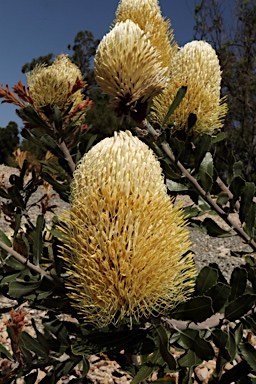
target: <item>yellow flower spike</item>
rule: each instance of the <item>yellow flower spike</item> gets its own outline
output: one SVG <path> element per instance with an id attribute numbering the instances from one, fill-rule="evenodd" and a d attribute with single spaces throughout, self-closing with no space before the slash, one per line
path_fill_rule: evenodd
<path id="1" fill-rule="evenodd" d="M 157 0 L 121 0 L 116 11 L 116 18 L 115 22 L 125 21 L 129 19 L 135 23 L 148 34 L 151 44 L 161 53 L 162 66 L 165 67 L 170 68 L 171 61 L 173 56 L 177 50 L 177 45 L 174 39 L 173 32 L 170 21 L 163 18 L 161 14 L 161 10 Z"/>
<path id="2" fill-rule="evenodd" d="M 225 102 L 226 98 L 220 98 L 221 82 L 221 71 L 219 61 L 215 51 L 210 44 L 204 41 L 192 41 L 179 50 L 173 59 L 171 67 L 171 74 L 168 84 L 162 94 L 153 99 L 152 111 L 150 117 L 152 122 L 157 122 L 161 126 L 171 104 L 175 97 L 178 90 L 183 86 L 187 86 L 187 92 L 180 104 L 175 110 L 167 123 L 173 122 L 177 123 L 173 130 L 187 130 L 187 122 L 189 114 L 193 113 L 197 115 L 197 121 L 193 129 L 194 133 L 203 134 L 201 133 L 213 134 L 223 127 L 225 116 L 227 112 L 227 105 Z"/>
<path id="3" fill-rule="evenodd" d="M 128 131 L 116 133 L 114 137 L 104 139 L 96 145 L 83 157 L 74 174 L 74 180 L 71 186 L 71 206 L 69 214 L 61 218 L 66 224 L 59 227 L 63 234 L 64 244 L 61 257 L 65 260 L 68 274 L 66 285 L 72 304 L 83 317 L 85 323 L 90 323 L 100 328 L 111 323 L 118 325 L 124 317 L 138 321 L 143 317 L 167 312 L 190 295 L 194 288 L 195 269 L 192 254 L 188 252 L 191 246 L 183 213 L 179 206 L 174 206 L 172 200 L 167 193 L 160 165 L 151 149 Z"/>
<path id="4" fill-rule="evenodd" d="M 73 102 L 73 106 L 71 111 L 79 104 L 83 101 L 82 89 L 78 89 L 74 94 L 69 97 L 68 96 L 77 79 L 83 80 L 82 74 L 79 68 L 74 64 L 71 61 L 67 55 L 61 54 L 54 60 L 53 64 L 49 66 L 41 65 L 37 65 L 31 72 L 27 73 L 27 79 L 30 95 L 33 100 L 35 108 L 39 110 L 43 110 L 46 107 L 57 105 L 60 110 L 67 108 L 70 103 Z"/>
<path id="5" fill-rule="evenodd" d="M 161 92 L 165 85 L 167 80 L 167 68 L 163 66 L 160 53 L 151 44 L 147 34 L 136 24 L 130 20 L 116 24 L 114 28 L 103 38 L 98 47 L 95 58 L 94 65 L 96 79 L 105 94 L 109 94 L 113 96 L 113 103 L 121 114 L 128 114 L 130 109 L 136 106 L 136 102 L 139 100 L 143 103 L 148 101 Z"/>

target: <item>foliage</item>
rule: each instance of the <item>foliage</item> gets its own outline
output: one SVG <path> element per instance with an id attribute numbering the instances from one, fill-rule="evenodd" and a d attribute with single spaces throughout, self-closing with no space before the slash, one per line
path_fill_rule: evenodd
<path id="1" fill-rule="evenodd" d="M 255 184 L 244 175 L 242 162 L 231 153 L 226 159 L 225 183 L 221 180 L 214 156 L 225 137 L 222 131 L 213 137 L 207 134 L 193 135 L 192 131 L 197 115 L 190 114 L 188 121 L 188 134 L 173 133 L 171 124 L 167 127 L 152 127 L 144 117 L 149 108 L 139 100 L 129 114 L 135 121 L 130 124 L 130 129 L 153 149 L 161 164 L 169 195 L 185 194 L 190 196 L 193 203 L 185 208 L 188 224 L 202 232 L 202 242 L 205 234 L 221 237 L 237 235 L 251 247 L 251 253 L 235 255 L 244 258 L 245 264 L 233 270 L 229 281 L 224 277 L 217 264 L 206 265 L 196 276 L 194 293 L 188 301 L 181 303 L 169 313 L 159 314 L 132 324 L 130 318 L 124 318 L 119 328 L 111 325 L 101 328 L 84 325 L 82 316 L 71 304 L 67 294 L 67 275 L 65 261 L 59 257 L 63 239 L 58 227 L 59 219 L 55 215 L 49 224 L 46 220 L 46 213 L 54 212 L 56 207 L 51 201 L 50 185 L 64 202 L 69 201 L 71 183 L 76 164 L 84 153 L 103 137 L 112 135 L 112 128 L 119 129 L 117 124 L 110 116 L 107 125 L 98 123 L 88 100 L 85 109 L 81 111 L 82 125 L 69 119 L 70 107 L 60 110 L 55 104 L 42 114 L 34 105 L 27 88 L 20 83 L 12 88 L 1 89 L 0 96 L 7 102 L 11 102 L 19 107 L 18 114 L 25 124 L 21 134 L 38 149 L 36 163 L 19 150 L 15 154 L 20 174 L 11 176 L 8 184 L 0 183 L 1 211 L 10 229 L 5 233 L 0 229 L 0 294 L 17 302 L 12 308 L 7 305 L 1 309 L 1 313 L 10 313 L 6 325 L 11 344 L 10 350 L 0 343 L 0 383 L 15 383 L 18 378 L 23 378 L 26 384 L 36 383 L 39 369 L 47 374 L 39 383 L 56 383 L 60 378 L 72 376 L 71 383 L 84 383 L 90 366 L 89 359 L 92 354 L 117 361 L 123 369 L 133 377 L 132 384 L 140 383 L 151 378 L 153 373 L 157 373 L 157 382 L 174 382 L 173 374 L 178 372 L 178 383 L 201 383 L 197 368 L 204 361 L 213 361 L 213 367 L 209 383 L 255 383 L 256 367 L 256 351 L 252 341 L 256 331 L 256 283 Z M 25 303 L 29 309 L 45 310 L 41 324 L 32 319 L 33 336 L 29 331 L 26 319 Z M 187 92 L 184 86 L 172 101 L 164 122 L 168 120 Z M 98 115 L 109 99 L 99 94 L 99 90 L 95 88 L 91 90 L 99 101 Z M 215 222 L 217 214 L 228 224 L 230 230 L 226 230 Z M 33 221 L 32 210 L 36 205 L 39 209 L 38 217 Z M 35 193 L 39 187 L 44 188 L 44 194 L 37 199 Z M 239 223 L 233 221 L 232 213 L 237 213 Z M 75 89 L 81 87 L 82 83 L 76 83 Z M 228 362 L 231 369 L 226 369 Z"/>
<path id="2" fill-rule="evenodd" d="M 17 147 L 19 143 L 19 136 L 18 125 L 14 122 L 9 122 L 6 128 L 0 128 L 0 138 L 1 136 L 0 145 L 0 164 L 8 164 L 8 160 L 10 160 L 10 156 L 14 151 Z"/>
<path id="3" fill-rule="evenodd" d="M 195 37 L 201 39 L 209 41 L 218 53 L 222 69 L 222 94 L 228 96 L 229 110 L 225 125 L 226 139 L 220 147 L 218 151 L 219 161 L 219 169 L 227 170 L 227 162 L 223 155 L 226 151 L 233 152 L 238 160 L 243 161 L 243 175 L 248 181 L 255 180 L 255 167 L 256 145 L 255 139 L 256 125 L 256 101 L 255 97 L 256 91 L 256 80 L 255 76 L 256 64 L 255 60 L 256 54 L 256 6 L 254 1 L 241 0 L 231 1 L 224 2 L 213 0 L 203 0 L 195 9 L 195 16 L 196 20 L 195 31 Z"/>

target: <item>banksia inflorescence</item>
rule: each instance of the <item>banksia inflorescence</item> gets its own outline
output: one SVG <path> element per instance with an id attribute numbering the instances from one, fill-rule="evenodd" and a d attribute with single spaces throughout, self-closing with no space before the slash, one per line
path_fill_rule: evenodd
<path id="1" fill-rule="evenodd" d="M 193 129 L 193 133 L 201 133 L 213 134 L 223 127 L 225 116 L 227 112 L 227 105 L 224 98 L 220 98 L 221 80 L 221 71 L 219 61 L 215 51 L 206 41 L 192 41 L 179 50 L 172 60 L 171 67 L 171 73 L 168 85 L 162 93 L 153 100 L 151 116 L 151 121 L 157 123 L 161 126 L 172 102 L 173 102 L 178 90 L 183 86 L 187 86 L 187 92 L 180 104 L 175 110 L 167 123 L 175 122 L 174 130 L 182 130 L 187 131 L 187 123 L 189 115 L 193 112 L 197 117 L 197 121 Z"/>
<path id="2" fill-rule="evenodd" d="M 27 79 L 29 90 L 29 94 L 33 101 L 33 106 L 39 111 L 43 112 L 55 105 L 63 112 L 73 103 L 71 112 L 79 105 L 83 104 L 84 100 L 83 99 L 82 89 L 85 85 L 81 71 L 75 64 L 73 64 L 67 55 L 61 54 L 54 60 L 53 64 L 49 66 L 41 65 L 37 65 L 32 71 L 27 74 Z"/>
<path id="3" fill-rule="evenodd" d="M 99 45 L 95 58 L 95 67 L 94 67 L 96 79 L 105 94 L 109 94 L 113 96 L 113 103 L 116 107 L 118 114 L 129 114 L 130 109 L 135 109 L 136 104 L 139 100 L 143 103 L 150 101 L 155 96 L 159 94 L 165 86 L 167 79 L 167 67 L 163 67 L 161 55 L 151 43 L 148 35 L 136 24 L 130 20 L 123 22 L 117 23 L 114 27 L 102 40 Z"/>
<path id="4" fill-rule="evenodd" d="M 177 49 L 177 45 L 174 39 L 173 30 L 169 27 L 171 27 L 170 21 L 162 17 L 160 7 L 157 0 L 121 0 L 116 11 L 116 18 L 115 22 L 125 21 L 129 19 L 138 25 L 142 30 L 146 32 L 151 43 L 157 51 L 159 51 L 161 55 L 162 66 L 170 69 L 171 60 Z"/>
<path id="5" fill-rule="evenodd" d="M 68 276 L 66 285 L 72 304 L 83 317 L 85 323 L 90 323 L 100 328 L 111 323 L 118 325 L 124 317 L 138 321 L 142 318 L 160 313 L 165 313 L 189 296 L 193 290 L 195 271 L 192 254 L 189 252 L 190 244 L 183 214 L 179 206 L 174 206 L 172 200 L 167 193 L 160 165 L 153 152 L 143 143 L 129 132 L 116 132 L 114 137 L 105 139 L 93 147 L 82 159 L 74 175 L 74 180 L 71 186 L 72 192 L 70 214 L 61 218 L 66 224 L 59 227 L 63 233 L 63 242 L 62 257 L 66 263 Z"/>

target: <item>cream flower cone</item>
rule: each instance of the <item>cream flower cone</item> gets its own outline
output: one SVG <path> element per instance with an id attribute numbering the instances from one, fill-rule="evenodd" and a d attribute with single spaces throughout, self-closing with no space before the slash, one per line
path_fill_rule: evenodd
<path id="1" fill-rule="evenodd" d="M 185 299 L 192 293 L 194 285 L 195 269 L 192 254 L 188 252 L 191 246 L 182 211 L 179 206 L 174 206 L 172 200 L 166 193 L 166 188 L 160 165 L 153 152 L 143 143 L 129 132 L 116 133 L 114 137 L 105 139 L 96 145 L 83 157 L 74 174 L 70 214 L 61 218 L 65 224 L 61 228 L 64 244 L 61 257 L 65 260 L 69 277 L 66 284 L 72 304 L 83 317 L 85 323 L 91 323 L 98 327 L 103 327 L 110 323 L 119 324 L 124 317 L 138 321 L 143 317 L 166 312 Z"/>
<path id="2" fill-rule="evenodd" d="M 73 105 L 72 110 L 83 101 L 82 89 L 77 90 L 72 96 L 68 97 L 69 93 L 77 79 L 82 80 L 83 78 L 81 71 L 76 65 L 71 62 L 67 55 L 61 54 L 54 60 L 53 64 L 49 66 L 39 65 L 34 68 L 31 72 L 27 73 L 27 79 L 30 95 L 33 100 L 35 108 L 39 110 L 49 106 L 51 107 L 57 105 L 60 110 L 67 108 L 72 101 Z"/>
<path id="3" fill-rule="evenodd" d="M 176 123 L 174 130 L 187 130 L 187 123 L 189 114 L 193 113 L 197 115 L 197 120 L 192 132 L 201 134 L 204 133 L 213 134 L 223 127 L 225 116 L 227 112 L 227 105 L 224 98 L 220 98 L 221 82 L 221 71 L 219 61 L 215 51 L 206 41 L 192 41 L 179 50 L 173 59 L 171 67 L 171 73 L 168 85 L 162 93 L 162 94 L 154 98 L 151 115 L 151 121 L 157 123 L 161 126 L 170 106 L 174 99 L 178 90 L 183 86 L 187 86 L 187 92 L 180 104 L 175 110 L 167 123 L 174 122 Z"/>
<path id="4" fill-rule="evenodd" d="M 130 20 L 116 24 L 114 28 L 105 36 L 99 45 L 95 58 L 95 76 L 104 93 L 109 94 L 113 96 L 113 102 L 122 113 L 128 113 L 129 109 L 134 109 L 138 100 L 142 102 L 147 102 L 162 91 L 167 80 L 167 68 L 162 68 L 162 63 L 160 54 L 152 46 L 146 33 L 139 28 L 139 26 Z"/>
<path id="5" fill-rule="evenodd" d="M 161 16 L 161 10 L 157 0 L 121 0 L 116 11 L 116 18 L 115 22 L 125 21 L 129 19 L 135 23 L 148 34 L 151 44 L 160 52 L 161 56 L 162 66 L 170 69 L 170 66 L 173 56 L 177 50 L 177 45 L 174 39 L 173 32 L 170 21 Z"/>

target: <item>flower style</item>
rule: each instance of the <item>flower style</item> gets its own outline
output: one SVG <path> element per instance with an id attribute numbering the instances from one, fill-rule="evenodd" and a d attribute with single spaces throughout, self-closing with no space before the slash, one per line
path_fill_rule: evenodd
<path id="1" fill-rule="evenodd" d="M 68 276 L 66 284 L 72 304 L 83 317 L 85 323 L 91 323 L 99 328 L 111 323 L 117 325 L 125 317 L 138 321 L 143 317 L 147 318 L 160 312 L 165 313 L 190 295 L 194 286 L 195 269 L 192 254 L 188 252 L 190 244 L 183 214 L 179 206 L 174 206 L 172 200 L 167 193 L 160 165 L 153 152 L 146 145 L 128 131 L 116 133 L 114 137 L 104 139 L 90 150 L 82 159 L 75 173 L 72 190 L 70 214 L 62 217 L 65 225 L 60 226 L 63 236 L 62 258 L 66 261 Z"/>
<path id="2" fill-rule="evenodd" d="M 157 0 L 121 0 L 116 11 L 116 18 L 115 22 L 125 21 L 129 19 L 138 24 L 141 29 L 145 31 L 148 35 L 151 43 L 161 54 L 162 66 L 170 69 L 171 60 L 177 49 L 177 45 L 174 40 L 173 31 L 170 27 L 171 25 L 169 20 L 165 20 L 162 16 L 160 7 Z"/>
<path id="3" fill-rule="evenodd" d="M 147 33 L 140 29 L 140 27 L 131 20 L 127 20 L 124 22 L 117 23 L 113 29 L 103 38 L 99 45 L 95 58 L 95 70 L 96 80 L 104 92 L 113 96 L 113 102 L 119 110 L 120 108 L 121 113 L 128 114 L 130 109 L 135 106 L 138 99 L 143 103 L 148 101 L 161 92 L 164 87 L 167 80 L 167 68 L 163 66 L 160 54 L 151 44 Z"/>
<path id="4" fill-rule="evenodd" d="M 226 98 L 220 98 L 221 80 L 221 71 L 219 61 L 215 51 L 206 41 L 192 41 L 179 50 L 172 61 L 171 70 L 171 74 L 168 85 L 162 93 L 153 100 L 151 116 L 151 122 L 157 122 L 161 126 L 171 104 L 175 97 L 178 90 L 183 86 L 187 86 L 187 92 L 180 104 L 175 110 L 167 123 L 176 122 L 174 130 L 187 130 L 187 123 L 189 115 L 193 113 L 197 115 L 197 120 L 192 132 L 200 134 L 204 133 L 213 134 L 223 127 L 225 116 L 227 112 L 227 105 L 225 102 Z"/>
<path id="5" fill-rule="evenodd" d="M 79 104 L 83 102 L 83 98 L 82 89 L 85 85 L 81 71 L 76 65 L 71 62 L 67 55 L 61 54 L 54 60 L 53 64 L 49 66 L 41 65 L 36 66 L 32 71 L 27 74 L 27 80 L 29 89 L 29 93 L 33 101 L 34 107 L 38 110 L 44 111 L 45 108 L 57 105 L 60 110 L 63 111 L 73 102 L 72 110 Z"/>

